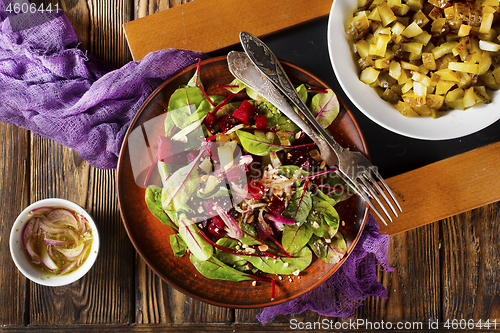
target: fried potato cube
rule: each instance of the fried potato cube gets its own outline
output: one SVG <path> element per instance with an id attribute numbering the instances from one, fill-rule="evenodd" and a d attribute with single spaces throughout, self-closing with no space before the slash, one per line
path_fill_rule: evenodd
<path id="1" fill-rule="evenodd" d="M 460 80 L 460 76 L 459 76 L 451 70 L 449 69 L 442 69 L 437 71 L 436 70 L 435 74 L 439 75 L 440 79 L 443 80 L 455 82 L 459 82 Z"/>
<path id="2" fill-rule="evenodd" d="M 439 18 L 435 20 L 434 20 L 431 25 L 431 34 L 434 35 L 438 35 L 442 34 L 445 30 L 446 20 L 448 19 L 444 18 Z"/>
<path id="3" fill-rule="evenodd" d="M 365 83 L 368 84 L 374 83 L 377 79 L 380 72 L 373 67 L 368 67 L 361 72 L 360 76 L 360 80 Z"/>
<path id="4" fill-rule="evenodd" d="M 469 35 L 472 28 L 473 27 L 465 24 L 462 24 L 459 29 L 458 33 L 458 37 L 462 37 L 467 36 Z"/>
<path id="5" fill-rule="evenodd" d="M 416 94 L 412 91 L 410 91 L 402 95 L 403 100 L 407 103 L 409 103 L 411 107 L 419 107 L 425 104 L 425 96 L 420 96 Z"/>
<path id="6" fill-rule="evenodd" d="M 471 87 L 465 91 L 463 99 L 463 103 L 464 109 L 470 108 L 470 107 L 474 106 L 477 102 L 476 103 L 476 98 L 473 87 Z"/>
<path id="7" fill-rule="evenodd" d="M 401 61 L 401 67 L 404 69 L 418 71 L 419 69 L 419 67 L 418 66 L 405 61 Z"/>
<path id="8" fill-rule="evenodd" d="M 485 87 L 483 86 L 474 86 L 474 91 L 479 102 L 481 102 L 487 104 L 491 103 L 491 99 L 487 93 Z"/>
<path id="9" fill-rule="evenodd" d="M 409 12 L 410 8 L 407 4 L 403 3 L 400 8 L 396 11 L 394 11 L 395 14 L 400 17 L 403 17 Z"/>
<path id="10" fill-rule="evenodd" d="M 390 40 L 390 36 L 388 35 L 383 34 L 379 34 L 375 37 L 375 41 L 372 45 L 371 43 L 369 49 L 369 54 L 381 57 L 384 57 L 387 49 L 387 45 Z"/>
<path id="11" fill-rule="evenodd" d="M 416 22 L 418 26 L 422 28 L 423 27 L 430 21 L 428 17 L 421 11 L 423 10 L 418 10 L 414 15 L 413 17 L 413 21 L 415 24 Z"/>
<path id="12" fill-rule="evenodd" d="M 447 42 L 443 43 L 440 45 L 435 47 L 432 51 L 433 55 L 434 53 L 434 58 L 437 59 L 445 55 L 445 54 L 452 53 L 453 48 L 457 45 L 458 45 L 458 42 L 454 41 L 450 42 Z"/>
<path id="13" fill-rule="evenodd" d="M 443 80 L 441 80 L 437 83 L 435 93 L 438 95 L 444 95 L 457 83 L 455 82 L 447 81 Z"/>
<path id="14" fill-rule="evenodd" d="M 424 31 L 422 33 L 414 37 L 413 40 L 416 42 L 422 43 L 425 47 L 426 44 L 427 46 L 430 41 L 432 37 L 428 32 Z"/>
<path id="15" fill-rule="evenodd" d="M 418 24 L 414 21 L 408 26 L 407 26 L 401 34 L 406 37 L 408 38 L 412 38 L 421 34 L 423 31 Z"/>
<path id="16" fill-rule="evenodd" d="M 422 53 L 422 61 L 425 68 L 429 70 L 436 70 L 436 64 L 433 53 Z"/>
<path id="17" fill-rule="evenodd" d="M 385 26 L 389 25 L 389 24 L 397 19 L 394 13 L 387 3 L 385 1 L 379 5 L 378 6 L 379 10 L 379 14 L 381 18 L 382 24 Z"/>
<path id="18" fill-rule="evenodd" d="M 434 21 L 435 20 L 442 17 L 443 13 L 443 10 L 438 7 L 433 7 L 431 11 L 429 12 L 428 17 L 432 20 Z"/>
<path id="19" fill-rule="evenodd" d="M 392 60 L 389 65 L 389 75 L 395 79 L 398 80 L 400 77 L 402 73 L 402 69 L 400 64 L 398 61 Z"/>
<path id="20" fill-rule="evenodd" d="M 463 89 L 461 88 L 457 88 L 448 92 L 446 95 L 445 99 L 445 103 L 449 108 L 463 110 L 464 108 L 463 101 L 464 93 L 465 93 Z"/>
<path id="21" fill-rule="evenodd" d="M 410 105 L 411 104 L 402 101 L 398 101 L 396 108 L 399 112 L 402 115 L 406 117 L 419 117 L 420 115 L 416 112 L 413 109 Z"/>
<path id="22" fill-rule="evenodd" d="M 483 11 L 483 16 L 481 21 L 481 25 L 479 29 L 479 33 L 484 34 L 488 33 L 490 30 L 493 22 L 494 14 L 492 13 L 484 13 Z"/>
<path id="23" fill-rule="evenodd" d="M 469 73 L 473 74 L 477 74 L 478 72 L 478 64 L 474 63 L 464 62 L 450 62 L 447 67 L 451 70 Z"/>
<path id="24" fill-rule="evenodd" d="M 356 47 L 356 51 L 360 57 L 361 58 L 368 56 L 369 52 L 369 44 L 364 39 L 360 39 L 362 40 L 357 41 L 355 45 Z"/>
<path id="25" fill-rule="evenodd" d="M 444 96 L 435 94 L 428 94 L 426 97 L 426 103 L 429 108 L 434 109 L 440 109 L 444 104 Z"/>
<path id="26" fill-rule="evenodd" d="M 480 40 L 479 43 L 479 47 L 480 49 L 485 51 L 496 52 L 500 50 L 500 46 L 499 44 L 483 40 Z"/>
<path id="27" fill-rule="evenodd" d="M 478 65 L 478 75 L 481 75 L 485 73 L 488 71 L 492 64 L 492 59 L 490 53 L 486 51 L 485 51 L 483 52 L 482 52 Z"/>

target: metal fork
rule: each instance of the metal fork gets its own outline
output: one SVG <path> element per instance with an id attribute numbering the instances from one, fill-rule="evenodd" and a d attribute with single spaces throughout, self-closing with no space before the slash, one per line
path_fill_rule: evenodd
<path id="1" fill-rule="evenodd" d="M 395 216 L 397 217 L 398 213 L 386 194 L 387 193 L 394 203 L 400 212 L 402 212 L 401 207 L 393 193 L 374 165 L 360 152 L 352 152 L 345 149 L 337 143 L 325 129 L 320 125 L 298 94 L 282 67 L 279 61 L 269 47 L 256 37 L 246 32 L 240 32 L 240 40 L 245 52 L 256 67 L 297 107 L 317 133 L 325 140 L 332 150 L 334 150 L 338 158 L 337 164 L 339 177 L 359 195 L 364 199 L 379 218 L 386 226 L 387 224 L 382 215 L 373 203 L 371 199 L 375 201 L 388 219 L 392 222 L 392 219 L 379 196 L 383 198 L 384 202 L 388 205 Z"/>

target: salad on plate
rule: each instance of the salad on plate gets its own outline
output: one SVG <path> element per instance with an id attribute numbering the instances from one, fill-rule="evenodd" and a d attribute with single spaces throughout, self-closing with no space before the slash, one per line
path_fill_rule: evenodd
<path id="1" fill-rule="evenodd" d="M 273 273 L 279 277 L 293 275 L 300 277 L 300 273 L 310 265 L 314 256 L 328 263 L 338 263 L 347 252 L 347 245 L 338 228 L 343 222 L 334 206 L 353 195 L 351 190 L 322 159 L 316 146 L 304 133 L 275 107 L 236 79 L 220 87 L 227 89 L 227 95 L 208 95 L 200 79 L 200 64 L 187 84 L 179 87 L 170 97 L 164 123 L 165 131 L 157 140 L 156 154 L 145 180 L 145 201 L 151 213 L 162 222 L 175 230 L 169 240 L 174 256 L 188 256 L 199 273 L 208 278 L 234 281 L 255 280 L 272 282 L 272 299 L 275 293 Z M 339 112 L 339 101 L 331 89 L 320 89 L 302 84 L 295 88 L 323 127 L 328 128 Z M 157 168 L 162 186 L 149 185 L 150 177 Z"/>

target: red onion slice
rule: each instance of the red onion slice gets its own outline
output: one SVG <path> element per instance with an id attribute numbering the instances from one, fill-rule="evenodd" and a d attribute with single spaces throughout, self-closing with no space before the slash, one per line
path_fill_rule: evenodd
<path id="1" fill-rule="evenodd" d="M 56 249 L 64 255 L 67 259 L 71 260 L 76 258 L 80 256 L 84 248 L 85 243 L 80 243 L 78 247 L 66 249 L 67 248 L 60 248 L 56 247 Z"/>
<path id="2" fill-rule="evenodd" d="M 219 206 L 215 206 L 216 210 L 218 214 L 222 219 L 226 225 L 227 229 L 227 235 L 232 238 L 237 239 L 241 238 L 242 236 L 242 231 L 240 227 L 236 221 L 220 207 Z"/>
<path id="3" fill-rule="evenodd" d="M 267 238 L 273 234 L 273 231 L 271 227 L 265 220 L 263 216 L 263 210 L 262 208 L 259 212 L 258 218 L 256 224 L 256 229 L 258 236 L 261 240 L 263 240 Z"/>
<path id="4" fill-rule="evenodd" d="M 61 270 L 59 274 L 62 275 L 63 275 L 69 272 L 77 263 L 76 261 L 73 261 L 71 262 L 65 267 Z"/>
<path id="5" fill-rule="evenodd" d="M 44 215 L 50 212 L 50 211 L 54 208 L 45 206 L 43 207 L 39 207 L 32 210 L 29 214 L 30 215 Z"/>
<path id="6" fill-rule="evenodd" d="M 44 238 L 44 242 L 47 244 L 55 246 L 66 246 L 70 244 L 70 243 L 65 241 L 52 239 L 50 238 Z"/>
<path id="7" fill-rule="evenodd" d="M 59 268 L 50 257 L 48 253 L 47 248 L 44 246 L 42 246 L 41 249 L 41 261 L 43 262 L 45 266 L 51 270 L 58 270 Z"/>
<path id="8" fill-rule="evenodd" d="M 68 210 L 64 209 L 60 208 L 62 209 L 56 209 L 47 214 L 47 218 L 53 223 L 57 225 L 68 226 L 72 226 L 75 230 L 79 230 L 79 224 L 76 218 L 73 213 Z"/>
<path id="9" fill-rule="evenodd" d="M 23 231 L 23 245 L 31 259 L 33 263 L 37 265 L 41 263 L 40 256 L 34 251 L 31 240 L 33 235 L 33 230 L 35 226 L 36 220 L 29 220 L 26 224 Z"/>

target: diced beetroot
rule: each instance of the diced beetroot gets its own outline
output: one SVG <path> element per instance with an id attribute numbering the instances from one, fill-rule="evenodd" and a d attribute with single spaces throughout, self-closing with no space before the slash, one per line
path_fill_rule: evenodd
<path id="1" fill-rule="evenodd" d="M 215 216 L 213 216 L 211 220 L 212 220 L 212 223 L 216 225 L 218 228 L 223 229 L 225 225 L 225 224 L 221 217 L 217 215 Z"/>
<path id="2" fill-rule="evenodd" d="M 225 114 L 218 118 L 217 118 L 216 122 L 221 128 L 221 129 L 224 133 L 226 132 L 233 127 L 233 121 L 232 123 L 231 118 L 229 115 Z"/>
<path id="3" fill-rule="evenodd" d="M 187 154 L 188 163 L 190 163 L 194 160 L 195 160 L 199 153 L 197 152 L 199 151 L 194 150 Z"/>
<path id="4" fill-rule="evenodd" d="M 255 124 L 257 129 L 261 130 L 265 130 L 267 127 L 267 116 L 265 115 L 257 115 L 255 118 Z"/>
<path id="5" fill-rule="evenodd" d="M 246 100 L 244 100 L 238 108 L 234 111 L 233 116 L 236 119 L 247 125 L 250 125 L 251 119 L 255 113 L 256 109 L 256 107 L 252 104 Z"/>
<path id="6" fill-rule="evenodd" d="M 213 130 L 213 128 L 215 124 L 216 117 L 214 112 L 209 112 L 205 118 L 204 121 L 204 123 L 208 131 L 209 130 L 211 133 Z"/>
<path id="7" fill-rule="evenodd" d="M 253 179 L 247 184 L 248 192 L 253 198 L 257 200 L 261 198 L 265 193 L 266 189 L 259 181 L 255 179 Z"/>
<path id="8" fill-rule="evenodd" d="M 207 234 L 212 237 L 216 239 L 220 239 L 220 238 L 224 237 L 225 233 L 226 233 L 224 229 L 219 227 L 212 223 L 213 224 L 208 225 L 208 226 L 206 229 Z"/>
<path id="9" fill-rule="evenodd" d="M 257 233 L 259 238 L 262 240 L 266 239 L 267 238 L 273 234 L 273 231 L 271 227 L 265 220 L 257 219 L 256 228 Z"/>
<path id="10" fill-rule="evenodd" d="M 226 177 L 229 181 L 233 183 L 238 184 L 243 180 L 246 180 L 247 176 L 248 168 L 246 164 L 243 164 L 239 165 L 235 165 L 231 166 L 227 171 L 226 169 Z"/>
<path id="11" fill-rule="evenodd" d="M 269 212 L 274 215 L 277 216 L 281 215 L 285 209 L 285 206 L 284 201 L 275 196 L 273 196 L 271 203 L 268 207 Z"/>

